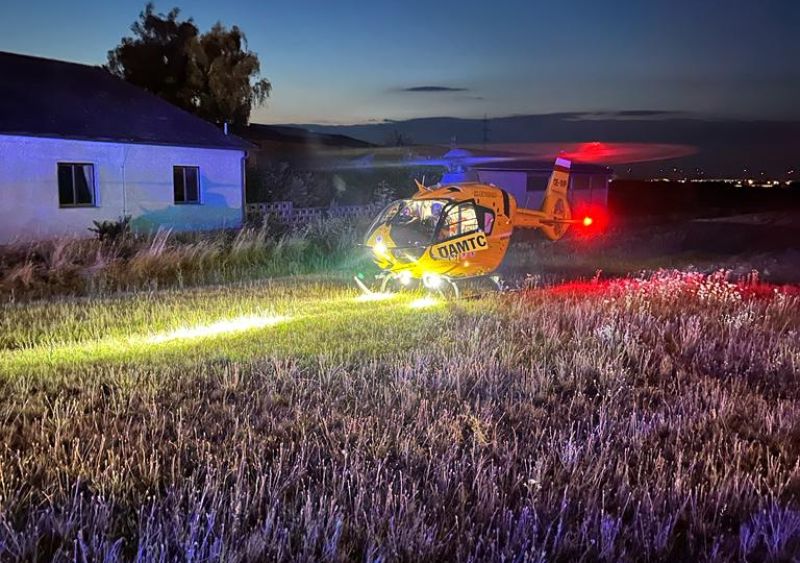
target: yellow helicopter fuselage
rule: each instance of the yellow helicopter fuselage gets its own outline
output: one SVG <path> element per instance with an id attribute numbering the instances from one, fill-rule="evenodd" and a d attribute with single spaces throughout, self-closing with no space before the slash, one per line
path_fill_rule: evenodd
<path id="1" fill-rule="evenodd" d="M 567 196 L 570 162 L 563 159 L 558 159 L 548 185 L 541 210 L 519 208 L 514 197 L 498 186 L 476 182 L 455 183 L 428 189 L 418 183 L 418 192 L 408 199 L 395 201 L 388 205 L 373 223 L 365 239 L 366 246 L 370 248 L 376 265 L 386 273 L 406 279 L 423 279 L 427 276 L 442 276 L 449 279 L 484 276 L 492 273 L 500 266 L 507 252 L 513 230 L 517 228 L 540 229 L 551 241 L 561 238 L 573 222 Z"/>
<path id="2" fill-rule="evenodd" d="M 451 277 L 464 277 L 485 275 L 495 270 L 503 260 L 508 246 L 512 230 L 511 218 L 516 208 L 516 202 L 512 196 L 493 186 L 472 183 L 446 186 L 417 193 L 411 198 L 411 202 L 428 202 L 432 207 L 438 204 L 444 213 L 449 213 L 455 220 L 437 219 L 437 224 L 428 229 L 429 238 L 420 232 L 419 240 L 412 241 L 397 232 L 403 230 L 404 225 L 397 221 L 378 224 L 368 235 L 366 245 L 371 248 L 376 265 L 383 270 L 398 273 L 407 272 L 412 278 L 421 279 L 424 275 L 434 274 Z M 410 221 L 424 221 L 424 218 L 416 217 Z M 468 217 L 459 221 L 459 215 Z"/>

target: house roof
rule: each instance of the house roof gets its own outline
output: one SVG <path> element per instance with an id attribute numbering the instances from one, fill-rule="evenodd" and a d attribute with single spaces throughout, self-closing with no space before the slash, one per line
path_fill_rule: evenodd
<path id="1" fill-rule="evenodd" d="M 250 147 L 249 143 L 233 135 L 225 135 L 218 127 L 179 108 L 158 97 L 111 74 L 102 68 L 0 51 L 0 134 L 64 138 L 85 140 L 216 148 L 245 150 Z"/>
<path id="2" fill-rule="evenodd" d="M 531 172 L 551 173 L 554 165 L 552 160 L 545 161 L 529 160 L 508 160 L 488 163 L 472 166 L 473 169 L 481 171 L 508 171 Z M 597 174 L 612 175 L 612 169 L 606 166 L 595 164 L 577 162 L 573 161 L 570 168 L 570 172 L 586 174 Z"/>

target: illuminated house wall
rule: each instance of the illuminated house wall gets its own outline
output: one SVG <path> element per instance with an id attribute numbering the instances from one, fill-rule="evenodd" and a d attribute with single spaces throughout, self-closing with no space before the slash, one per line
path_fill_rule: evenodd
<path id="1" fill-rule="evenodd" d="M 98 67 L 0 51 L 0 245 L 17 240 L 34 240 L 65 236 L 93 236 L 89 229 L 94 221 L 115 220 L 130 214 L 134 229 L 150 232 L 162 228 L 177 230 L 198 230 L 240 226 L 243 216 L 243 158 L 253 145 L 226 131 Z M 192 198 L 175 196 L 173 173 L 174 166 L 181 166 L 181 194 L 190 175 Z M 73 205 L 65 204 L 68 191 Z"/>
<path id="2" fill-rule="evenodd" d="M 134 143 L 104 142 L 0 134 L 0 244 L 21 240 L 34 240 L 65 236 L 93 236 L 88 229 L 95 220 L 117 220 L 124 215 L 131 215 L 133 227 L 139 231 L 154 231 L 160 227 L 178 230 L 197 230 L 240 226 L 243 218 L 243 166 L 244 150 L 151 145 Z M 95 204 L 87 207 L 64 207 L 59 204 L 58 163 L 84 163 L 93 165 Z M 196 204 L 176 204 L 173 183 L 173 166 L 194 166 L 199 168 L 200 203 Z"/>

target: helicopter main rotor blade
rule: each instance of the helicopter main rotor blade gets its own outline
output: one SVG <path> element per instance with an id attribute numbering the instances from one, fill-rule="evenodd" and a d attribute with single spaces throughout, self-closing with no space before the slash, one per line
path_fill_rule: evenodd
<path id="1" fill-rule="evenodd" d="M 315 164 L 314 169 L 332 171 L 365 170 L 380 169 L 426 167 L 435 167 L 448 169 L 468 167 L 497 162 L 512 161 L 525 156 L 472 156 L 471 157 L 443 158 L 428 158 L 420 157 L 398 160 L 377 160 L 369 158 L 363 158 L 345 162 L 322 162 Z"/>
<path id="2" fill-rule="evenodd" d="M 459 166 L 475 166 L 489 163 L 511 161 L 525 157 L 509 156 L 473 156 L 431 159 L 418 158 L 407 161 L 409 166 L 442 166 L 446 167 Z"/>

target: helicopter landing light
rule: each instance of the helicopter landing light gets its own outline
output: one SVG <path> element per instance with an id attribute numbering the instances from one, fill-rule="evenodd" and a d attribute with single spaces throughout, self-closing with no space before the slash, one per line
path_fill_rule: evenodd
<path id="1" fill-rule="evenodd" d="M 358 302 L 365 302 L 382 301 L 394 298 L 396 294 L 385 292 L 379 292 L 375 293 L 366 293 L 359 296 L 354 299 Z"/>
<path id="2" fill-rule="evenodd" d="M 430 296 L 427 296 L 416 299 L 409 304 L 410 307 L 416 309 L 421 309 L 431 307 L 440 303 L 440 301 Z"/>
<path id="3" fill-rule="evenodd" d="M 442 284 L 442 277 L 438 275 L 434 274 L 425 274 L 423 277 L 423 283 L 426 288 L 431 289 L 438 289 Z"/>
<path id="4" fill-rule="evenodd" d="M 376 242 L 372 249 L 375 254 L 379 256 L 383 256 L 386 254 L 387 250 L 385 243 L 378 241 L 380 242 Z"/>

